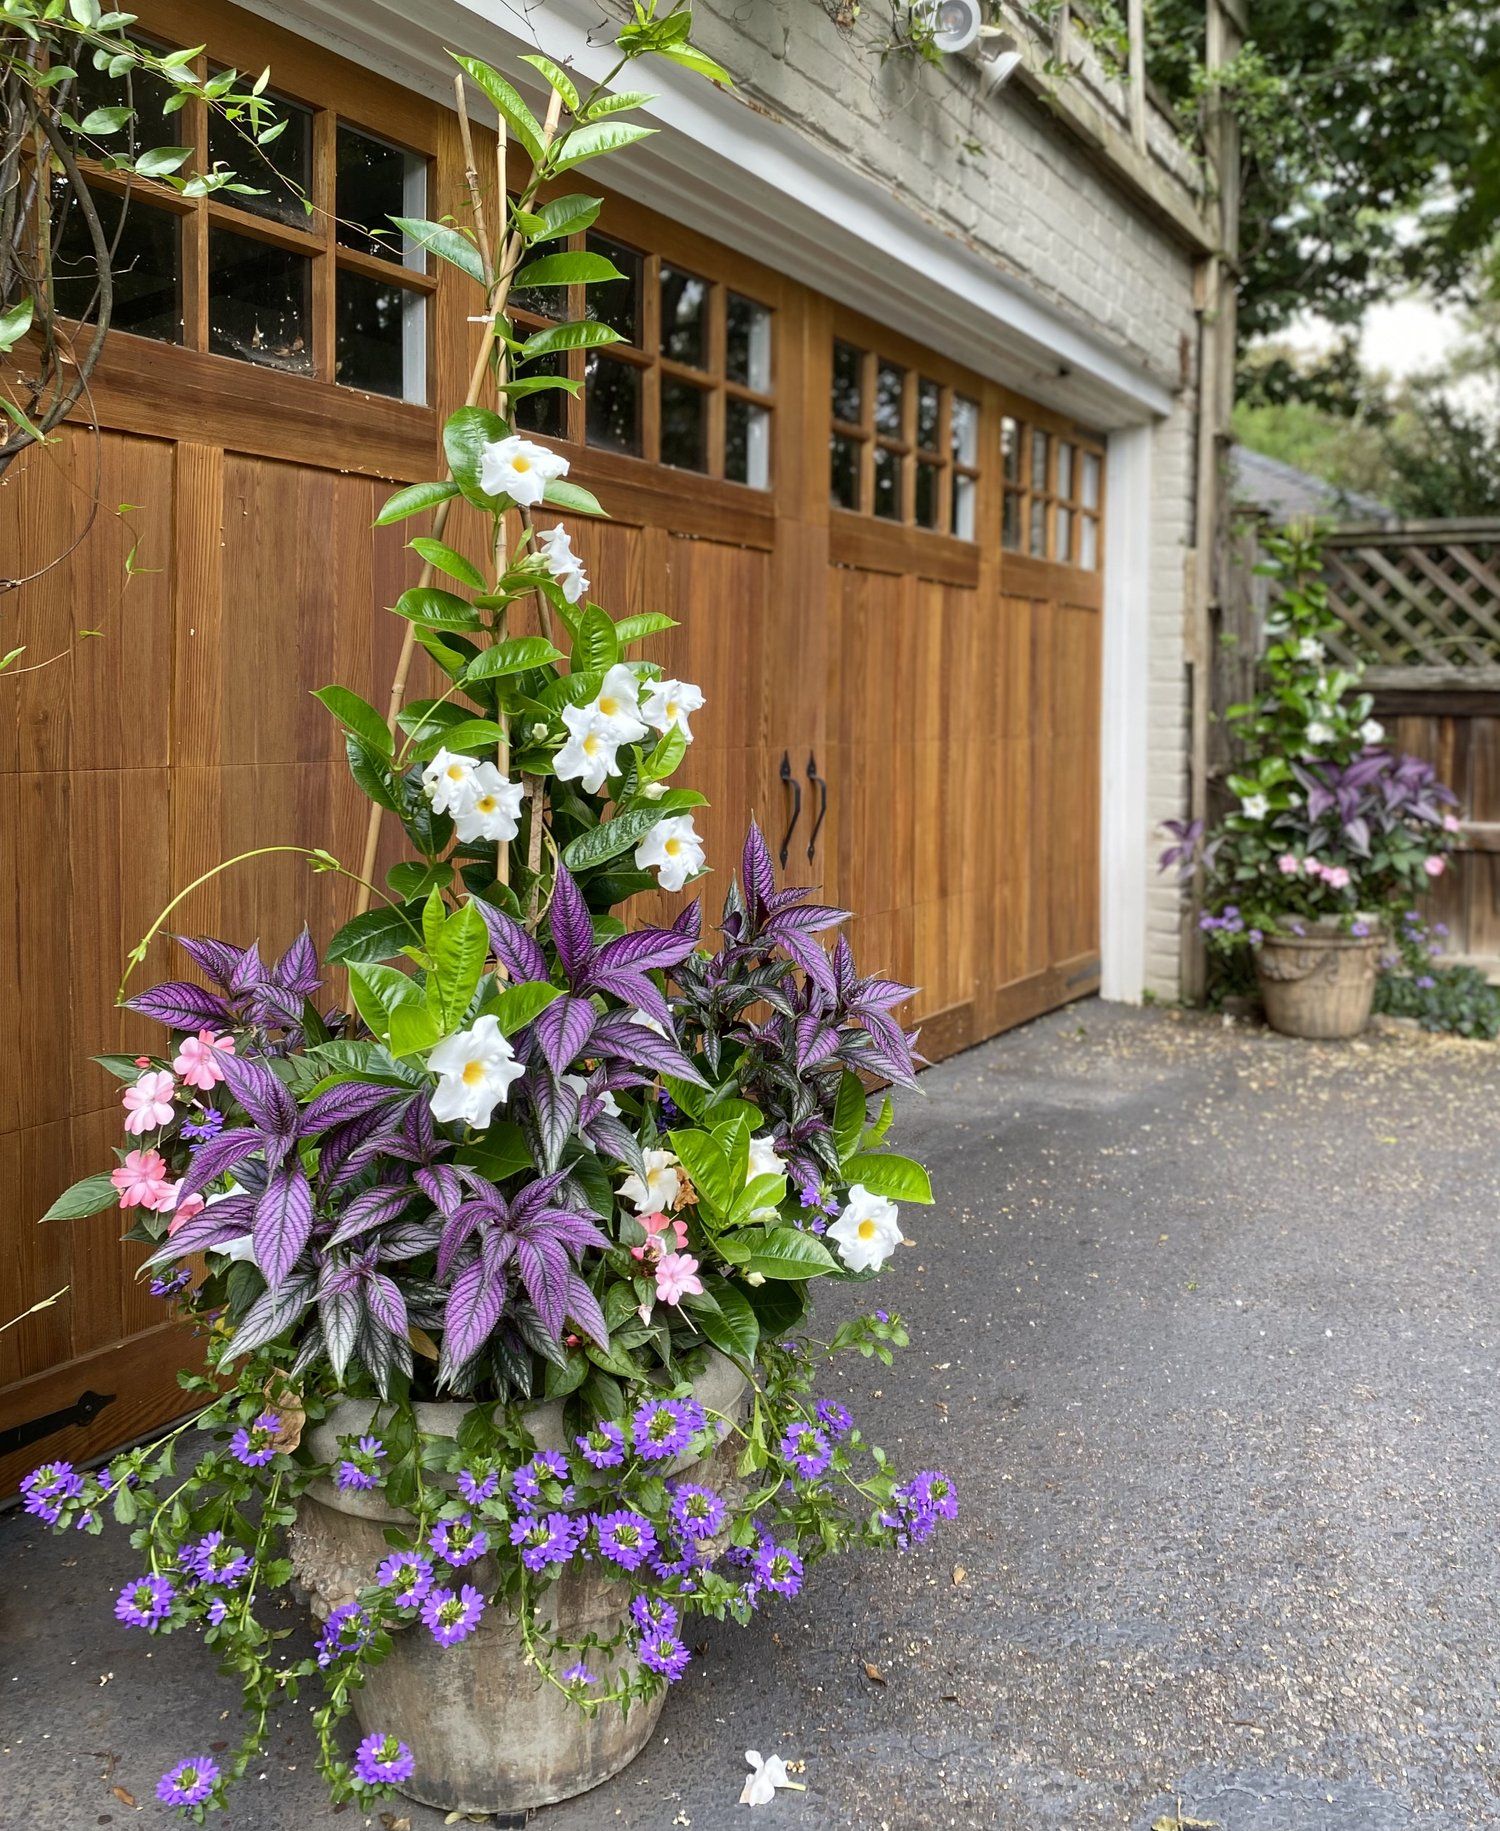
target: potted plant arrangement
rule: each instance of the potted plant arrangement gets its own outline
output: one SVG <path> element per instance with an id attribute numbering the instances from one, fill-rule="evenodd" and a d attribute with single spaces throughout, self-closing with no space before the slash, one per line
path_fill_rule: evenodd
<path id="1" fill-rule="evenodd" d="M 548 246 L 593 221 L 597 200 L 558 192 L 558 177 L 641 134 L 612 78 L 586 93 L 539 55 L 553 101 L 544 123 L 493 68 L 461 58 L 527 156 L 528 180 L 497 223 L 475 187 L 473 225 L 400 224 L 483 286 L 486 330 L 471 400 L 446 420 L 447 479 L 398 491 L 381 521 L 436 512 L 432 532 L 412 540 L 427 572 L 394 608 L 447 681 L 436 697 L 405 701 L 405 657 L 388 719 L 343 686 L 318 695 L 345 728 L 351 771 L 374 805 L 399 821 L 414 851 L 378 884 L 318 849 L 312 867 L 356 877 L 372 901 L 334 936 L 322 961 L 305 931 L 274 961 L 252 946 L 179 938 L 195 973 L 124 998 L 169 1033 L 156 1054 L 98 1058 L 122 1080 L 125 1136 L 116 1166 L 73 1185 L 47 1219 L 128 1210 L 155 1290 L 197 1324 L 207 1364 L 181 1381 L 203 1406 L 169 1433 L 91 1473 L 47 1463 L 24 1482 L 25 1506 L 58 1529 L 129 1528 L 141 1565 L 114 1609 L 136 1631 L 200 1633 L 243 1690 L 247 1730 L 229 1754 L 190 1752 L 160 1779 L 158 1797 L 200 1821 L 263 1750 L 274 1713 L 315 1690 L 319 1762 L 333 1798 L 368 1805 L 392 1787 L 452 1811 L 520 1811 L 597 1785 L 640 1749 L 688 1659 L 692 1615 L 739 1620 L 800 1588 L 809 1562 L 857 1543 L 905 1549 L 957 1512 L 953 1484 L 936 1470 L 903 1480 L 815 1379 L 830 1354 L 890 1358 L 907 1333 L 887 1308 L 843 1323 L 817 1347 L 802 1333 L 815 1280 L 873 1280 L 903 1240 L 898 1203 L 932 1200 L 925 1170 L 889 1149 L 890 1098 L 871 1113 L 868 1084 L 913 1080 L 913 1041 L 893 1015 L 911 988 L 858 972 L 846 940 L 826 945 L 847 914 L 779 883 L 753 824 L 710 946 L 693 901 L 666 927 L 627 926 L 619 912 L 643 889 L 680 890 L 705 868 L 690 789 L 674 786 L 703 695 L 635 654 L 668 620 L 652 613 L 615 619 L 595 603 L 563 524 L 542 529 L 534 512 L 602 513 L 557 451 L 517 430 L 517 405 L 560 379 L 546 358 L 615 335 L 590 319 L 518 340 L 504 315 L 510 285 L 588 286 L 617 276 L 603 256 Z M 651 53 L 723 78 L 689 43 L 687 13 L 640 9 L 618 38 L 622 64 Z M 300 1576 L 322 1625 L 312 1654 L 294 1656 L 266 1603 Z M 481 560 L 443 538 L 458 501 L 480 512 Z M 348 970 L 349 1009 L 318 1002 L 329 965 Z M 173 903 L 130 957 L 132 973 L 173 913 Z M 352 1708 L 361 1736 L 348 1753 L 338 1728 Z"/>
<path id="2" fill-rule="evenodd" d="M 1276 1030 L 1303 1038 L 1342 1038 L 1357 1034 L 1369 1021 L 1380 957 L 1421 895 L 1442 875 L 1460 829 L 1454 796 L 1425 761 L 1387 749 L 1368 694 L 1358 691 L 1363 670 L 1330 661 L 1327 638 L 1338 625 L 1321 578 L 1317 535 L 1293 532 L 1271 537 L 1262 570 L 1278 581 L 1263 664 L 1265 687 L 1260 699 L 1228 710 L 1243 759 L 1227 781 L 1239 805 L 1205 834 L 1202 823 L 1167 823 L 1174 842 L 1162 853 L 1162 868 L 1177 867 L 1186 881 L 1202 872 L 1201 930 L 1221 954 L 1251 951 L 1267 1019 Z"/>

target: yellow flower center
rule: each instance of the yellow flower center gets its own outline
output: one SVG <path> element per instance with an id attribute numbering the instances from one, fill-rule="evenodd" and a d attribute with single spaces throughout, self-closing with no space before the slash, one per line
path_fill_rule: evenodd
<path id="1" fill-rule="evenodd" d="M 446 772 L 448 779 L 455 782 L 460 781 L 464 778 L 465 772 L 464 765 L 457 763 L 452 763 L 448 768 Z"/>
<path id="2" fill-rule="evenodd" d="M 484 795 L 475 802 L 476 810 L 484 814 L 494 811 L 497 805 L 494 797 L 490 795 Z"/>
<path id="3" fill-rule="evenodd" d="M 669 720 L 674 719 L 678 716 L 679 708 L 679 703 L 673 699 L 666 702 L 666 714 Z"/>
<path id="4" fill-rule="evenodd" d="M 620 708 L 618 700 L 611 696 L 601 696 L 598 702 L 598 710 L 603 717 L 612 717 L 616 716 Z"/>
<path id="5" fill-rule="evenodd" d="M 664 850 L 668 856 L 675 857 L 682 851 L 683 842 L 679 838 L 673 837 L 666 840 L 664 844 Z"/>
<path id="6" fill-rule="evenodd" d="M 860 1239 L 866 1241 L 873 1239 L 877 1231 L 875 1222 L 868 1218 L 861 1221 L 858 1225 L 857 1232 Z"/>
<path id="7" fill-rule="evenodd" d="M 485 1067 L 483 1062 L 478 1060 L 472 1060 L 466 1063 L 462 1071 L 462 1080 L 466 1086 L 474 1086 L 479 1084 L 483 1081 L 485 1074 Z"/>
<path id="8" fill-rule="evenodd" d="M 581 746 L 586 756 L 593 757 L 598 753 L 600 746 L 600 741 L 597 736 L 590 734 L 583 739 Z"/>
<path id="9" fill-rule="evenodd" d="M 532 468 L 530 459 L 523 455 L 516 455 L 512 460 L 512 468 L 516 473 L 524 474 Z"/>

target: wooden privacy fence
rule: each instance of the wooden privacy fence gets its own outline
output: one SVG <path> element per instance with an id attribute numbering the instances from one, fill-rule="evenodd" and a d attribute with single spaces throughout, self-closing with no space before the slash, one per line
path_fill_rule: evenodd
<path id="1" fill-rule="evenodd" d="M 1446 926 L 1445 954 L 1500 978 L 1500 518 L 1343 525 L 1326 536 L 1324 578 L 1342 627 L 1329 644 L 1339 661 L 1365 665 L 1365 683 L 1391 746 L 1430 760 L 1458 796 L 1464 817 L 1464 843 L 1428 901 L 1428 918 Z M 1266 580 L 1256 575 L 1262 519 L 1245 515 L 1233 525 L 1223 576 L 1214 695 L 1217 710 L 1251 697 L 1269 603 Z M 1235 761 L 1222 719 L 1215 725 L 1210 764 L 1219 786 Z"/>

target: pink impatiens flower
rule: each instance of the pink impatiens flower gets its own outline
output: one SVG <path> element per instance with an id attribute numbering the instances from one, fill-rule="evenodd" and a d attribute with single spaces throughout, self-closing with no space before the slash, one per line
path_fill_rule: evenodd
<path id="1" fill-rule="evenodd" d="M 658 1211 L 637 1217 L 648 1234 L 648 1241 L 643 1245 L 630 1248 L 632 1256 L 639 1260 L 644 1260 L 649 1256 L 654 1260 L 659 1259 L 670 1250 L 670 1243 L 661 1237 L 670 1229 L 675 1237 L 675 1248 L 679 1250 L 686 1244 L 687 1232 L 685 1223 L 671 1218 L 663 1212 Z"/>
<path id="2" fill-rule="evenodd" d="M 1446 868 L 1446 859 L 1439 855 L 1430 855 L 1424 861 L 1423 868 L 1428 876 L 1435 879 L 1443 874 Z"/>
<path id="3" fill-rule="evenodd" d="M 136 1150 L 129 1152 L 123 1163 L 111 1173 L 112 1184 L 121 1193 L 120 1208 L 139 1205 L 158 1212 L 171 1207 L 175 1198 L 175 1187 L 169 1179 L 166 1162 L 156 1150 Z"/>
<path id="4" fill-rule="evenodd" d="M 1297 875 L 1300 869 L 1298 858 L 1293 854 L 1287 853 L 1280 856 L 1277 861 L 1278 870 L 1284 875 L 1290 876 Z"/>
<path id="5" fill-rule="evenodd" d="M 203 1029 L 194 1037 L 184 1037 L 172 1067 L 186 1084 L 202 1091 L 209 1091 L 226 1077 L 214 1056 L 215 1049 L 232 1055 L 235 1049 L 232 1034 L 215 1037 L 211 1029 Z"/>
<path id="6" fill-rule="evenodd" d="M 169 1236 L 206 1207 L 206 1199 L 201 1193 L 195 1192 L 179 1199 L 181 1184 L 181 1178 L 175 1183 L 167 1184 L 167 1192 L 171 1199 L 165 1208 L 158 1207 L 156 1211 L 172 1213 L 168 1228 Z"/>
<path id="7" fill-rule="evenodd" d="M 696 1274 L 699 1268 L 699 1261 L 689 1253 L 669 1252 L 662 1257 L 655 1269 L 657 1297 L 670 1305 L 679 1305 L 684 1294 L 702 1294 L 703 1286 Z"/>
<path id="8" fill-rule="evenodd" d="M 1461 831 L 1461 823 L 1458 817 L 1451 813 L 1443 816 L 1443 825 L 1446 831 L 1456 834 Z"/>
<path id="9" fill-rule="evenodd" d="M 123 1103 L 127 1116 L 124 1123 L 126 1132 L 136 1135 L 164 1126 L 172 1120 L 175 1083 L 171 1074 L 165 1071 L 143 1073 L 123 1094 Z"/>
<path id="10" fill-rule="evenodd" d="M 1324 867 L 1323 876 L 1324 882 L 1331 888 L 1336 890 L 1346 888 L 1350 882 L 1350 874 L 1347 868 L 1340 866 Z"/>

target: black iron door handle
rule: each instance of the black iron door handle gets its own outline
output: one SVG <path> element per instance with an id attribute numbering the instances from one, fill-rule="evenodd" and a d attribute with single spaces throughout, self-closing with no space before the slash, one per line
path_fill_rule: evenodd
<path id="1" fill-rule="evenodd" d="M 813 862 L 819 835 L 826 816 L 828 804 L 828 781 L 817 773 L 815 755 L 810 752 L 807 767 L 808 781 L 818 788 L 820 797 L 818 811 L 812 827 L 807 848 L 807 857 L 809 864 Z"/>
<path id="2" fill-rule="evenodd" d="M 783 868 L 787 866 L 792 837 L 800 818 L 802 803 L 802 791 L 790 764 L 789 753 L 784 751 L 779 773 L 782 781 L 791 791 L 793 799 L 792 813 L 778 853 Z"/>

